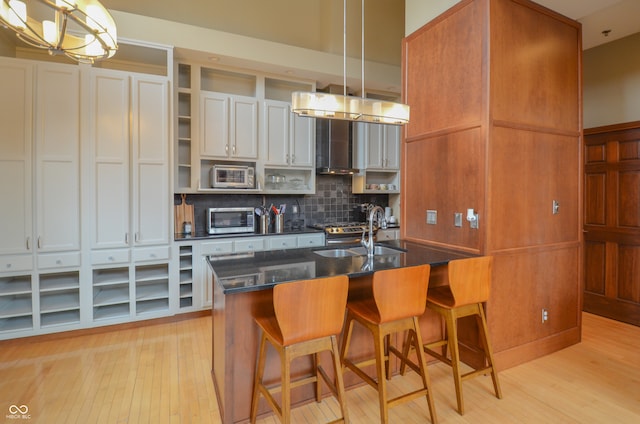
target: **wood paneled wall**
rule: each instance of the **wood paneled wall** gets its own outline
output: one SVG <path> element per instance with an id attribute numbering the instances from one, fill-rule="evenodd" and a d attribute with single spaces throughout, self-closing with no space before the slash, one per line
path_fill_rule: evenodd
<path id="1" fill-rule="evenodd" d="M 585 130 L 585 279 L 584 310 L 636 325 L 640 325 L 640 244 L 640 122 L 631 123 Z"/>
<path id="2" fill-rule="evenodd" d="M 581 25 L 527 0 L 464 0 L 408 37 L 403 42 L 403 97 L 411 108 L 411 121 L 405 128 L 402 150 L 402 238 L 496 256 L 492 295 L 488 308 L 489 323 L 499 367 L 505 368 L 580 341 L 580 325 L 582 266 Z M 464 218 L 469 207 L 479 213 L 479 229 L 472 229 Z M 426 224 L 426 210 L 437 210 L 437 225 Z M 453 226 L 455 212 L 464 214 L 462 227 Z M 542 309 L 548 310 L 549 320 L 542 322 Z M 558 213 L 553 213 L 554 200 L 559 206 Z"/>

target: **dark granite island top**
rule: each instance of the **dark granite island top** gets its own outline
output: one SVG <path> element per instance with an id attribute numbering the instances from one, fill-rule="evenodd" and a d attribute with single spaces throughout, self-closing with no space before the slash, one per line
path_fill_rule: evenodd
<path id="1" fill-rule="evenodd" d="M 207 258 L 214 276 L 214 283 L 220 286 L 222 293 L 227 294 L 267 289 L 278 283 L 338 275 L 347 275 L 351 278 L 369 275 L 377 270 L 427 264 L 434 266 L 444 265 L 450 260 L 472 256 L 458 251 L 440 249 L 416 243 L 399 240 L 377 242 L 375 246 L 386 246 L 399 249 L 396 254 L 377 255 L 371 260 L 366 256 L 324 257 L 316 252 L 334 249 L 348 249 L 359 245 L 280 250 Z"/>
<path id="2" fill-rule="evenodd" d="M 370 276 L 377 270 L 426 264 L 432 264 L 430 283 L 440 284 L 449 260 L 473 256 L 463 252 L 441 249 L 411 242 L 397 241 L 376 242 L 376 246 L 394 247 L 403 250 L 393 254 L 376 256 L 370 261 L 366 256 L 326 257 L 316 253 L 323 250 L 348 247 L 343 246 L 267 251 L 221 258 L 213 257 L 208 258 L 213 297 L 212 302 L 213 339 L 212 354 L 212 376 L 223 423 L 248 422 L 259 334 L 252 315 L 272 311 L 272 287 L 276 284 L 306 279 L 337 275 L 348 275 L 350 279 L 349 298 L 358 297 L 370 281 Z M 352 340 L 352 350 L 368 356 L 373 350 L 370 334 L 353 332 Z M 269 350 L 264 378 L 276 382 L 279 378 L 279 359 L 274 350 Z M 313 385 L 298 388 L 292 392 L 292 405 L 308 402 L 314 399 Z M 439 331 L 440 323 L 426 313 L 421 319 L 421 333 Z M 292 375 L 301 374 L 310 369 L 312 363 L 301 358 L 292 365 Z M 347 388 L 362 383 L 352 375 L 346 374 L 345 383 Z M 328 356 L 320 358 L 327 371 L 331 370 Z M 271 411 L 261 400 L 259 413 Z"/>

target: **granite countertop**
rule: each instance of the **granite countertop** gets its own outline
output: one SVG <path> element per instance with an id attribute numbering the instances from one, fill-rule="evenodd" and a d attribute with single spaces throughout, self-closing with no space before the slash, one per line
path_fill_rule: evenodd
<path id="1" fill-rule="evenodd" d="M 314 252 L 333 249 L 337 247 L 322 247 L 255 252 L 222 257 L 209 256 L 208 262 L 215 276 L 215 284 L 221 285 L 223 293 L 228 294 L 266 289 L 280 283 L 305 279 L 318 278 L 336 275 L 346 275 L 353 277 L 368 275 L 378 270 L 427 264 L 434 266 L 447 264 L 450 260 L 474 256 L 464 252 L 442 249 L 402 240 L 391 240 L 376 243 L 376 246 L 385 246 L 400 249 L 397 253 L 385 255 L 376 255 L 371 261 L 367 256 L 325 257 Z M 359 247 L 359 245 L 341 246 L 339 248 Z"/>

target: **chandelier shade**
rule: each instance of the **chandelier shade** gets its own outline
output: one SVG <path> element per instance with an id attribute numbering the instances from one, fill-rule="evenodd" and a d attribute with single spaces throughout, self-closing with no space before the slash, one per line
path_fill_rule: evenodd
<path id="1" fill-rule="evenodd" d="M 361 1 L 362 37 L 362 65 L 361 69 L 362 97 L 348 96 L 346 84 L 346 49 L 347 13 L 346 0 L 343 0 L 343 65 L 344 95 L 320 92 L 292 92 L 292 111 L 300 116 L 386 124 L 403 125 L 409 122 L 410 112 L 409 105 L 376 99 L 365 98 L 364 69 L 364 31 L 365 25 L 364 0 Z"/>
<path id="2" fill-rule="evenodd" d="M 13 30 L 19 39 L 31 46 L 47 50 L 52 55 L 63 55 L 82 63 L 93 63 L 97 60 L 113 57 L 117 50 L 117 32 L 115 23 L 111 15 L 105 7 L 97 0 L 33 0 L 29 1 L 13 0 L 0 0 L 0 23 L 4 26 Z"/>

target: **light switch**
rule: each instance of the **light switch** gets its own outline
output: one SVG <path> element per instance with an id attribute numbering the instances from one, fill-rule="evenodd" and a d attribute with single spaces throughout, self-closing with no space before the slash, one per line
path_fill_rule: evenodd
<path id="1" fill-rule="evenodd" d="M 454 226 L 457 227 L 462 227 L 462 213 L 460 213 L 456 212 L 455 214 L 454 212 Z"/>
<path id="2" fill-rule="evenodd" d="M 437 211 L 435 210 L 427 210 L 426 213 L 426 223 L 430 225 L 436 225 L 437 221 Z"/>

